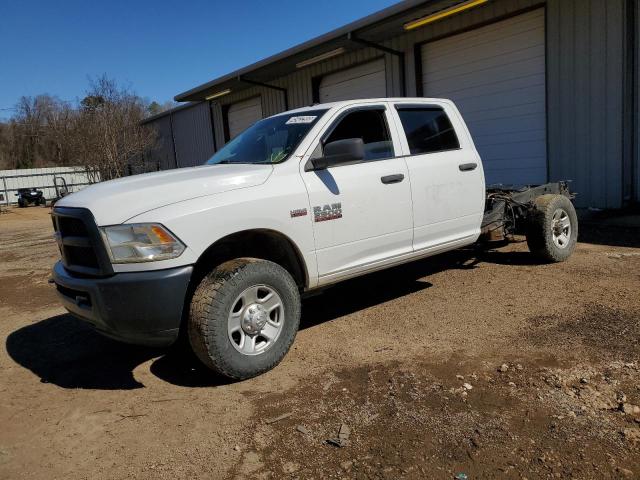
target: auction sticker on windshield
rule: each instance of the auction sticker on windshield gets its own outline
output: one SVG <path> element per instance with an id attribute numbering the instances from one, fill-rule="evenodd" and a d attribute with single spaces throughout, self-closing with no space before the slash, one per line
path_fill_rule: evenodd
<path id="1" fill-rule="evenodd" d="M 287 120 L 286 123 L 287 125 L 292 124 L 306 124 L 311 123 L 318 117 L 316 116 L 294 116 Z"/>

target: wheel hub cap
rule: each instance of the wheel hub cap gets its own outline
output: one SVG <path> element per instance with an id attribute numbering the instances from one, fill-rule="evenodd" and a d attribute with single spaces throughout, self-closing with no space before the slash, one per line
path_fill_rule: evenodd
<path id="1" fill-rule="evenodd" d="M 242 328 L 244 332 L 250 335 L 259 333 L 264 327 L 269 317 L 267 310 L 262 305 L 256 304 L 252 304 L 246 309 L 242 319 Z"/>
<path id="2" fill-rule="evenodd" d="M 551 224 L 553 242 L 554 242 L 556 246 L 562 249 L 566 248 L 569 244 L 571 237 L 571 224 L 569 216 L 564 209 L 557 209 L 554 213 L 552 220 L 552 226 Z"/>
<path id="3" fill-rule="evenodd" d="M 245 289 L 236 299 L 233 303 L 228 318 L 228 337 L 231 344 L 237 351 L 245 355 L 259 355 L 270 349 L 278 339 L 282 330 L 285 319 L 285 315 L 283 302 L 277 291 L 269 285 L 259 284 Z"/>

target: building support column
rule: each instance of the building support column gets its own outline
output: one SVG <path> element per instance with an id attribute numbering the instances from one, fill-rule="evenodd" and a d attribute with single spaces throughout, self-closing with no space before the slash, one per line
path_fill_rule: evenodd
<path id="1" fill-rule="evenodd" d="M 637 35 L 638 25 L 637 12 L 639 0 L 625 0 L 624 11 L 625 24 L 624 29 L 624 83 L 623 93 L 624 97 L 623 122 L 623 186 L 623 205 L 627 205 L 638 200 L 638 188 L 639 184 L 638 173 L 638 105 L 638 48 Z"/>
<path id="2" fill-rule="evenodd" d="M 175 139 L 173 123 L 173 114 L 169 112 L 169 118 L 171 137 L 172 145 L 172 149 L 174 156 L 174 158 L 175 168 L 179 168 L 178 159 L 175 143 Z"/>
<path id="3" fill-rule="evenodd" d="M 633 135 L 633 160 L 634 162 L 632 167 L 633 185 L 632 199 L 635 204 L 640 204 L 640 0 L 630 0 L 632 11 L 633 23 L 630 34 L 633 38 L 631 44 L 633 49 L 632 60 L 633 60 L 632 71 L 633 78 L 632 85 L 633 111 L 632 115 Z"/>

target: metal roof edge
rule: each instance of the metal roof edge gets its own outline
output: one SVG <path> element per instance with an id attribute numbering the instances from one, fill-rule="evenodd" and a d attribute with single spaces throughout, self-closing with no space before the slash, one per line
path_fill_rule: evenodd
<path id="1" fill-rule="evenodd" d="M 192 101 L 172 108 L 150 116 L 145 118 L 140 121 L 140 124 L 145 124 L 153 121 L 181 110 L 187 109 L 194 106 L 203 103 L 199 101 Z"/>

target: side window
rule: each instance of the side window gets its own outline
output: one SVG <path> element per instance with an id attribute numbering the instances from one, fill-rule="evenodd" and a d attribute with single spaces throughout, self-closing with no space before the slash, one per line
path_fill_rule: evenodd
<path id="1" fill-rule="evenodd" d="M 438 107 L 418 107 L 397 105 L 396 107 L 404 129 L 409 147 L 412 155 L 437 152 L 458 149 L 460 146 L 456 133 L 448 117 L 442 108 Z"/>
<path id="2" fill-rule="evenodd" d="M 324 142 L 326 144 L 334 141 L 352 138 L 362 138 L 365 149 L 365 160 L 373 160 L 389 158 L 394 156 L 393 144 L 389 132 L 385 116 L 385 109 L 366 109 L 352 112 L 346 115 L 333 130 Z"/>

